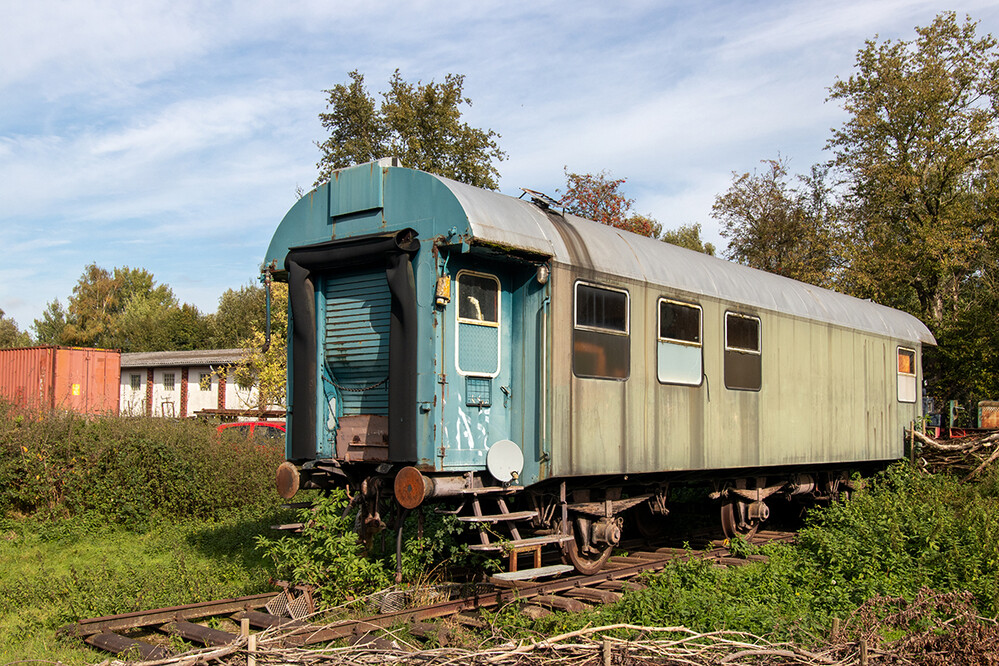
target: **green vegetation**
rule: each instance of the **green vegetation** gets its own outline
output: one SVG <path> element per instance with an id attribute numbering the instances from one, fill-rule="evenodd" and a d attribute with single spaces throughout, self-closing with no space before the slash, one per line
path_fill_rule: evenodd
<path id="1" fill-rule="evenodd" d="M 2 406 L 0 418 L 0 656 L 5 661 L 27 658 L 57 659 L 70 664 L 91 662 L 95 653 L 55 637 L 56 629 L 74 619 L 267 591 L 270 575 L 318 584 L 327 606 L 355 599 L 391 584 L 395 573 L 394 540 L 375 538 L 366 548 L 354 534 L 355 517 L 342 517 L 347 496 L 333 492 L 298 513 L 304 533 L 276 538 L 268 534 L 270 524 L 289 521 L 269 485 L 281 451 L 254 443 L 218 441 L 213 428 L 198 423 L 106 418 L 89 419 L 60 413 L 34 420 Z M 702 562 L 679 562 L 646 580 L 647 589 L 627 594 L 619 603 L 580 614 L 554 614 L 534 622 L 510 607 L 496 612 L 491 625 L 499 634 L 516 637 L 563 632 L 591 624 L 684 625 L 695 631 L 730 629 L 808 645 L 824 641 L 836 617 L 851 632 L 856 609 L 874 596 L 916 600 L 923 591 L 969 591 L 977 612 L 989 618 L 999 613 L 999 476 L 995 470 L 976 484 L 963 484 L 945 475 L 929 475 L 900 463 L 875 479 L 846 503 L 812 511 L 795 544 L 765 546 L 768 561 L 730 569 L 716 569 Z M 469 554 L 455 542 L 460 526 L 445 516 L 426 515 L 421 529 L 412 513 L 406 523 L 403 573 L 406 583 L 430 582 L 447 565 L 470 566 Z M 872 611 L 884 613 L 893 606 L 885 603 Z"/>
<path id="2" fill-rule="evenodd" d="M 323 604 L 329 608 L 392 585 L 396 568 L 395 539 L 373 539 L 369 547 L 362 543 L 354 529 L 356 512 L 345 513 L 348 503 L 344 491 L 335 491 L 327 495 L 314 498 L 313 507 L 300 510 L 299 519 L 304 526 L 300 535 L 287 535 L 279 538 L 257 537 L 257 545 L 273 562 L 279 578 L 309 583 L 317 586 Z M 489 565 L 470 553 L 457 537 L 465 529 L 453 516 L 428 514 L 421 531 L 416 517 L 411 515 L 406 520 L 403 531 L 402 580 L 406 583 L 427 583 L 443 575 L 445 568 L 466 565 L 472 561 L 479 562 L 481 568 Z"/>
<path id="3" fill-rule="evenodd" d="M 90 419 L 62 412 L 34 418 L 0 404 L 0 663 L 35 657 L 72 664 L 93 662 L 95 653 L 78 642 L 56 640 L 57 628 L 76 619 L 269 591 L 270 567 L 254 547 L 254 539 L 283 518 L 273 486 L 273 471 L 284 455 L 279 446 L 217 439 L 214 427 L 203 423 L 105 417 Z"/>
<path id="4" fill-rule="evenodd" d="M 271 591 L 269 566 L 253 549 L 253 537 L 267 531 L 275 516 L 244 511 L 216 521 L 162 520 L 141 530 L 107 523 L 90 515 L 48 520 L 34 518 L 0 519 L 0 663 L 31 658 L 74 664 L 95 663 L 99 655 L 76 639 L 62 639 L 55 636 L 58 628 L 78 619 Z"/>
<path id="5" fill-rule="evenodd" d="M 199 422 L 180 422 L 143 418 L 88 418 L 67 413 L 55 413 L 39 416 L 20 414 L 0 404 L 0 516 L 35 515 L 65 517 L 84 514 L 138 529 L 158 519 L 221 519 L 244 507 L 271 508 L 279 501 L 272 489 L 273 471 L 284 457 L 280 447 L 258 445 L 250 441 L 234 442 L 217 438 L 214 428 Z"/>
<path id="6" fill-rule="evenodd" d="M 499 135 L 491 129 L 483 130 L 462 122 L 463 106 L 471 106 L 471 100 L 463 94 L 464 75 L 447 74 L 443 82 L 411 83 L 403 80 L 398 70 L 394 71 L 379 107 L 366 87 L 363 74 L 355 70 L 348 74 L 350 81 L 327 89 L 327 111 L 318 116 L 330 136 L 318 145 L 322 155 L 318 165 L 319 173 L 315 187 L 329 180 L 334 170 L 390 156 L 400 157 L 403 166 L 419 169 L 480 187 L 497 190 L 499 173 L 495 164 L 507 156 L 498 146 Z"/>
<path id="7" fill-rule="evenodd" d="M 995 474 L 976 485 L 961 484 L 948 476 L 929 476 L 900 463 L 881 475 L 847 502 L 811 512 L 794 545 L 766 545 L 767 562 L 720 570 L 703 561 L 678 562 L 646 580 L 648 589 L 629 593 L 617 604 L 581 614 L 555 613 L 534 623 L 511 608 L 501 612 L 495 622 L 507 634 L 518 637 L 529 631 L 547 635 L 580 628 L 621 623 L 654 626 L 683 626 L 703 632 L 721 629 L 747 632 L 776 641 L 790 640 L 806 645 L 820 643 L 828 636 L 835 617 L 844 621 L 847 632 L 852 628 L 848 619 L 869 598 L 884 596 L 913 600 L 926 588 L 939 592 L 969 590 L 974 596 L 974 603 L 981 616 L 994 617 L 999 610 L 999 475 Z"/>

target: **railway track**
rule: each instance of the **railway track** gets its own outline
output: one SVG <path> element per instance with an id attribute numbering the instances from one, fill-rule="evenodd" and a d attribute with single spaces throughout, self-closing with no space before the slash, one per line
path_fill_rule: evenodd
<path id="1" fill-rule="evenodd" d="M 426 621 L 449 616 L 466 625 L 482 626 L 476 615 L 479 610 L 519 602 L 526 614 L 536 617 L 555 610 L 574 612 L 619 600 L 625 591 L 645 587 L 636 579 L 640 574 L 661 570 L 671 562 L 693 559 L 706 560 L 717 566 L 738 566 L 766 559 L 762 556 L 735 557 L 723 542 L 716 541 L 700 551 L 674 547 L 642 548 L 624 551 L 628 554 L 611 557 L 597 573 L 589 575 L 569 575 L 542 580 L 490 579 L 490 583 L 463 587 L 456 583 L 445 599 L 413 607 L 392 609 L 391 597 L 382 600 L 383 612 L 322 625 L 317 624 L 310 588 L 283 584 L 281 592 L 263 594 L 80 620 L 58 630 L 61 635 L 78 637 L 95 648 L 127 658 L 160 659 L 171 657 L 171 650 L 153 636 L 177 636 L 189 642 L 207 647 L 239 646 L 252 648 L 258 639 L 285 646 L 307 646 L 339 640 L 380 641 L 378 631 L 408 622 L 414 635 L 433 636 L 435 628 Z M 749 542 L 757 544 L 792 541 L 794 532 L 759 531 Z"/>

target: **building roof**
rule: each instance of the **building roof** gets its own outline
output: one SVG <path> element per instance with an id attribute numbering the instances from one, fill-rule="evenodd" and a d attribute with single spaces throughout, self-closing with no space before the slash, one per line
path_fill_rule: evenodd
<path id="1" fill-rule="evenodd" d="M 123 353 L 121 357 L 121 368 L 199 366 L 212 365 L 226 365 L 243 361 L 248 354 L 248 350 L 237 348 L 235 349 L 224 349 L 181 351 L 147 352 Z"/>

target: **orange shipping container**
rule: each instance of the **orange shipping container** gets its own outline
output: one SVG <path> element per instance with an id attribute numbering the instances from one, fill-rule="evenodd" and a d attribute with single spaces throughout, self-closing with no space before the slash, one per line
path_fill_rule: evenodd
<path id="1" fill-rule="evenodd" d="M 115 350 L 47 346 L 41 347 L 0 350 L 0 397 L 18 406 L 34 411 L 45 411 L 53 409 L 64 409 L 84 414 L 119 413 L 120 352 Z"/>

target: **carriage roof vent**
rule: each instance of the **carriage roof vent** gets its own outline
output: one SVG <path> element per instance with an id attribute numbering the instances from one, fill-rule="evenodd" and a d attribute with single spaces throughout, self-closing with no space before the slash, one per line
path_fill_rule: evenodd
<path id="1" fill-rule="evenodd" d="M 389 156 L 387 157 L 382 157 L 377 159 L 376 162 L 380 167 L 402 167 L 403 165 L 401 159 L 397 156 Z"/>
<path id="2" fill-rule="evenodd" d="M 544 193 L 526 188 L 521 188 L 523 193 L 520 198 L 523 198 L 524 194 L 530 196 L 532 202 L 541 209 L 546 211 L 556 207 L 560 207 L 560 202 L 553 199 Z"/>

